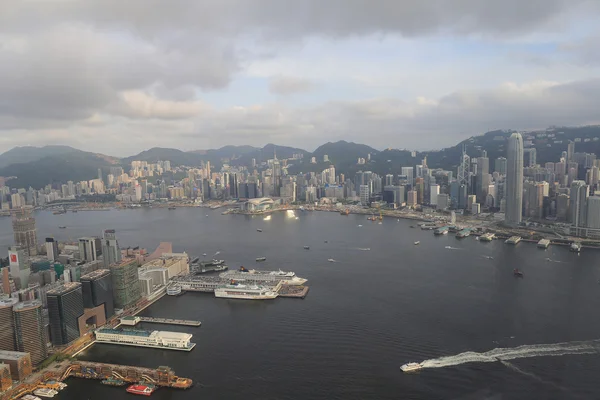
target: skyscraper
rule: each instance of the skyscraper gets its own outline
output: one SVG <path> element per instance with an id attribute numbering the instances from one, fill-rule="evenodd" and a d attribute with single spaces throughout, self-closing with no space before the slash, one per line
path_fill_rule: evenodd
<path id="1" fill-rule="evenodd" d="M 105 269 L 100 269 L 83 276 L 79 279 L 82 285 L 84 308 L 93 308 L 102 305 L 104 306 L 105 316 L 108 320 L 114 313 L 114 309 L 113 292 L 112 279 L 110 271 Z"/>
<path id="2" fill-rule="evenodd" d="M 46 238 L 45 241 L 46 252 L 48 260 L 53 261 L 57 261 L 58 259 L 59 254 L 58 243 L 54 238 Z"/>
<path id="3" fill-rule="evenodd" d="M 98 256 L 100 253 L 99 248 L 98 250 L 100 240 L 98 238 L 90 237 L 79 238 L 79 257 L 81 261 L 89 262 L 96 261 Z"/>
<path id="4" fill-rule="evenodd" d="M 22 207 L 14 210 L 12 213 L 12 223 L 14 235 L 14 240 L 15 244 L 21 246 L 29 256 L 37 255 L 37 233 L 35 220 L 32 215 L 32 207 Z"/>
<path id="5" fill-rule="evenodd" d="M 103 234 L 102 249 L 103 260 L 105 268 L 109 268 L 110 265 L 121 262 L 121 252 L 116 237 L 115 230 L 110 230 L 105 230 Z"/>
<path id="6" fill-rule="evenodd" d="M 503 157 L 500 157 L 495 160 L 495 172 L 497 172 L 501 175 L 506 175 L 507 169 L 507 159 Z"/>
<path id="7" fill-rule="evenodd" d="M 572 182 L 570 193 L 570 219 L 573 229 L 572 233 L 579 235 L 584 231 L 580 228 L 585 228 L 587 221 L 587 202 L 589 195 L 589 186 L 584 181 L 578 180 Z"/>
<path id="8" fill-rule="evenodd" d="M 58 346 L 67 344 L 76 339 L 80 336 L 78 318 L 84 313 L 83 306 L 83 297 L 81 284 L 76 282 L 71 282 L 60 286 L 47 292 L 47 298 L 50 326 L 51 340 L 53 345 Z"/>
<path id="9" fill-rule="evenodd" d="M 522 219 L 523 174 L 523 140 L 521 134 L 515 132 L 510 137 L 508 141 L 507 158 L 507 172 L 505 188 L 506 209 L 505 216 L 505 222 L 509 224 L 519 224 Z"/>
<path id="10" fill-rule="evenodd" d="M 46 359 L 48 355 L 47 348 L 47 344 L 48 340 L 42 311 L 42 303 L 39 299 L 23 302 L 14 305 L 13 310 L 15 327 L 16 347 L 17 351 L 30 353 L 32 365 L 36 366 Z"/>
<path id="11" fill-rule="evenodd" d="M 111 265 L 110 269 L 112 276 L 112 283 L 115 308 L 121 309 L 134 305 L 141 297 L 141 291 L 138 274 L 138 264 L 136 260 L 125 260 L 118 264 Z"/>
<path id="12" fill-rule="evenodd" d="M 13 310 L 13 306 L 17 303 L 18 299 L 10 298 L 5 300 L 0 300 L 0 350 L 12 351 L 16 350 L 14 329 Z"/>

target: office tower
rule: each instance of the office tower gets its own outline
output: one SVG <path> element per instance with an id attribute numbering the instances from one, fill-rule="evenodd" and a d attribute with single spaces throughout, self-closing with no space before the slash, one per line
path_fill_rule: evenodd
<path id="1" fill-rule="evenodd" d="M 590 196 L 587 200 L 587 214 L 586 227 L 589 229 L 600 229 L 600 196 L 593 195 L 595 196 Z"/>
<path id="2" fill-rule="evenodd" d="M 2 269 L 2 287 L 3 293 L 7 295 L 11 293 L 10 278 L 10 271 L 9 267 L 5 267 L 3 268 Z"/>
<path id="3" fill-rule="evenodd" d="M 437 208 L 441 210 L 445 210 L 449 208 L 449 205 L 450 199 L 448 195 L 449 194 L 439 194 L 437 197 Z"/>
<path id="4" fill-rule="evenodd" d="M 66 283 L 58 287 L 47 292 L 47 299 L 50 327 L 51 341 L 53 345 L 58 346 L 67 344 L 78 338 L 80 335 L 78 319 L 84 313 L 83 306 L 83 298 L 81 284 L 76 282 Z"/>
<path id="5" fill-rule="evenodd" d="M 477 157 L 477 171 L 476 190 L 476 194 L 478 199 L 481 204 L 485 199 L 487 187 L 489 184 L 489 159 L 486 157 Z"/>
<path id="6" fill-rule="evenodd" d="M 48 260 L 53 261 L 57 261 L 58 259 L 59 254 L 58 243 L 54 238 L 46 238 L 45 241 L 45 246 Z"/>
<path id="7" fill-rule="evenodd" d="M 495 160 L 495 172 L 497 172 L 501 175 L 506 175 L 507 169 L 507 159 L 504 157 L 500 157 Z"/>
<path id="8" fill-rule="evenodd" d="M 385 186 L 393 186 L 394 176 L 391 174 L 387 174 L 385 177 Z"/>
<path id="9" fill-rule="evenodd" d="M 22 352 L 29 353 L 31 357 L 31 361 L 34 366 L 38 365 L 48 357 L 47 346 L 48 339 L 43 317 L 42 304 L 41 300 L 32 300 L 16 304 L 13 308 L 16 342 L 16 350 Z"/>
<path id="10" fill-rule="evenodd" d="M 524 185 L 525 197 L 525 213 L 527 217 L 539 219 L 543 218 L 543 207 L 544 191 L 544 187 L 543 183 L 536 182 L 526 181 Z"/>
<path id="11" fill-rule="evenodd" d="M 9 298 L 4 300 L 0 300 L 0 350 L 15 351 L 16 349 L 14 328 L 13 307 L 18 301 L 18 299 L 13 298 Z"/>
<path id="12" fill-rule="evenodd" d="M 416 190 L 409 190 L 407 194 L 407 205 L 410 206 L 415 207 L 418 203 L 418 195 Z"/>
<path id="13" fill-rule="evenodd" d="M 574 230 L 574 235 L 579 235 L 584 231 L 580 228 L 584 228 L 587 222 L 587 202 L 589 195 L 589 187 L 584 181 L 576 180 L 572 182 L 570 190 L 570 221 Z"/>
<path id="14" fill-rule="evenodd" d="M 415 180 L 415 189 L 417 193 L 417 202 L 418 204 L 422 204 L 424 200 L 424 194 L 425 190 L 424 189 L 425 185 L 424 180 L 422 177 L 417 177 Z"/>
<path id="15" fill-rule="evenodd" d="M 569 141 L 567 148 L 566 161 L 568 163 L 573 162 L 573 158 L 575 150 L 575 144 L 573 141 Z"/>
<path id="16" fill-rule="evenodd" d="M 37 233 L 35 220 L 32 215 L 32 207 L 22 207 L 12 212 L 12 224 L 14 235 L 14 240 L 15 244 L 21 246 L 29 256 L 37 255 Z"/>
<path id="17" fill-rule="evenodd" d="M 534 167 L 537 163 L 537 152 L 536 148 L 527 148 L 529 149 L 524 149 L 524 165 L 528 167 Z"/>
<path id="18" fill-rule="evenodd" d="M 125 260 L 118 264 L 114 264 L 110 266 L 110 271 L 112 275 L 112 282 L 114 301 L 114 307 L 118 309 L 123 309 L 133 305 L 141 298 L 141 290 L 138 275 L 138 265 L 136 260 Z"/>
<path id="19" fill-rule="evenodd" d="M 92 308 L 103 305 L 106 319 L 108 320 L 114 313 L 113 288 L 112 283 L 112 279 L 110 271 L 105 269 L 100 269 L 83 276 L 79 279 L 82 285 L 84 308 Z"/>
<path id="20" fill-rule="evenodd" d="M 106 230 L 103 232 L 102 251 L 104 266 L 106 268 L 113 264 L 121 262 L 121 252 L 116 237 L 115 230 Z"/>
<path id="21" fill-rule="evenodd" d="M 18 193 L 14 193 L 12 194 L 11 195 L 11 209 L 18 209 L 22 207 L 23 207 L 23 201 L 21 195 Z"/>
<path id="22" fill-rule="evenodd" d="M 366 206 L 369 204 L 370 200 L 370 186 L 368 185 L 360 185 L 359 187 L 360 193 L 359 191 L 360 201 L 361 205 Z"/>
<path id="23" fill-rule="evenodd" d="M 469 174 L 470 158 L 466 152 L 466 147 L 463 145 L 462 153 L 458 168 L 457 179 L 460 184 L 464 184 L 468 185 L 469 181 L 469 177 L 470 173 Z"/>
<path id="24" fill-rule="evenodd" d="M 505 195 L 506 203 L 505 222 L 509 224 L 520 224 L 522 217 L 523 175 L 523 140 L 521 134 L 517 133 L 513 133 L 508 140 L 507 159 L 507 174 L 505 182 Z"/>
<path id="25" fill-rule="evenodd" d="M 100 252 L 99 250 L 100 240 L 99 238 L 89 237 L 79 238 L 79 258 L 81 261 L 90 262 L 96 261 Z"/>
<path id="26" fill-rule="evenodd" d="M 101 181 L 103 181 L 103 177 L 102 170 L 101 168 L 98 168 L 98 179 Z"/>
<path id="27" fill-rule="evenodd" d="M 430 205 L 435 206 L 438 204 L 438 196 L 440 193 L 440 186 L 436 184 L 430 186 L 430 197 L 429 201 Z"/>
<path id="28" fill-rule="evenodd" d="M 414 184 L 414 168 L 412 167 L 402 167 L 401 170 L 401 175 L 406 176 L 407 182 L 407 184 L 411 186 L 411 188 Z"/>
<path id="29" fill-rule="evenodd" d="M 28 285 L 28 281 L 30 273 L 30 266 L 29 257 L 26 252 L 22 247 L 18 246 L 10 246 L 8 253 L 10 274 L 13 279 L 17 279 L 19 282 L 19 288 L 26 288 Z"/>
<path id="30" fill-rule="evenodd" d="M 26 353 L 14 351 L 0 351 L 0 363 L 8 364 L 10 368 L 10 372 L 11 376 L 14 381 L 22 381 L 32 374 L 32 364 L 30 355 Z"/>

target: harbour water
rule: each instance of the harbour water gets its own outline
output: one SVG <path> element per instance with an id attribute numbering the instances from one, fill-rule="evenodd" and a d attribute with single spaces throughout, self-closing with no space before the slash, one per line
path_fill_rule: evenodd
<path id="1" fill-rule="evenodd" d="M 410 221 L 387 219 L 380 225 L 358 215 L 342 216 L 336 213 L 297 212 L 298 220 L 279 212 L 266 222 L 262 217 L 223 215 L 217 210 L 178 208 L 175 212 L 164 209 L 93 212 L 58 215 L 43 211 L 36 215 L 39 239 L 52 235 L 61 240 L 101 234 L 102 229 L 115 228 L 121 246 L 142 246 L 151 251 L 162 241 L 173 241 L 174 250 L 196 255 L 217 253 L 232 267 L 291 270 L 308 279 L 311 290 L 304 300 L 280 298 L 270 301 L 217 300 L 210 294 L 188 293 L 178 297 L 165 296 L 141 315 L 202 321 L 202 327 L 169 326 L 167 330 L 193 333 L 196 347 L 191 353 L 97 344 L 79 355 L 81 359 L 152 367 L 171 366 L 177 374 L 194 379 L 195 386 L 187 391 L 160 389 L 151 396 L 156 399 L 428 399 L 581 399 L 600 398 L 596 377 L 600 369 L 600 283 L 600 251 L 584 249 L 579 255 L 568 251 L 568 247 L 551 246 L 546 251 L 526 242 L 511 247 L 498 240 L 486 244 L 471 237 L 459 240 L 452 235 L 434 236 L 432 232 L 409 228 Z M 130 399 L 124 388 L 106 387 L 98 382 L 72 379 L 57 399 Z M 0 241 L 2 257 L 13 240 L 9 218 L 0 219 Z M 422 372 L 402 374 L 400 364 L 425 361 Z M 524 271 L 524 279 L 513 277 L 514 267 Z M 254 261 L 259 255 L 268 257 L 264 263 Z M 141 323 L 141 328 L 152 329 L 151 325 Z"/>

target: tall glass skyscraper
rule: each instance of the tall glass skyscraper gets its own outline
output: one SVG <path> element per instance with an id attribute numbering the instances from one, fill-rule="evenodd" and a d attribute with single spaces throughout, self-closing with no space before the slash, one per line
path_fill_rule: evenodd
<path id="1" fill-rule="evenodd" d="M 505 222 L 509 224 L 519 224 L 522 220 L 523 177 L 523 140 L 520 133 L 513 133 L 508 140 L 507 159 L 507 171 L 505 189 L 506 208 L 505 217 Z"/>

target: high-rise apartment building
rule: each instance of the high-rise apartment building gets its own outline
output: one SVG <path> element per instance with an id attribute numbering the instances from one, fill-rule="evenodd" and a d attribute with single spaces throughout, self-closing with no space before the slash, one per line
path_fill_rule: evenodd
<path id="1" fill-rule="evenodd" d="M 112 283 L 114 298 L 114 307 L 118 309 L 123 309 L 133 305 L 141 298 L 141 291 L 138 274 L 138 265 L 137 260 L 124 260 L 118 264 L 114 264 L 110 266 L 110 271 L 112 275 Z"/>
<path id="2" fill-rule="evenodd" d="M 32 300 L 16 304 L 13 308 L 14 322 L 15 326 L 16 350 L 21 352 L 25 352 L 30 354 L 32 365 L 37 366 L 48 357 L 47 346 L 48 339 L 42 311 L 42 302 L 39 300 Z"/>
<path id="3" fill-rule="evenodd" d="M 589 195 L 589 186 L 584 181 L 576 180 L 572 182 L 570 190 L 570 220 L 573 229 L 572 233 L 576 235 L 580 235 L 585 227 L 587 222 L 587 202 Z"/>
<path id="4" fill-rule="evenodd" d="M 78 318 L 84 313 L 83 306 L 83 297 L 81 284 L 76 282 L 70 282 L 60 286 L 47 292 L 47 299 L 50 327 L 51 341 L 53 345 L 58 346 L 67 344 L 80 337 Z"/>
<path id="5" fill-rule="evenodd" d="M 29 206 L 16 209 L 12 211 L 12 224 L 14 235 L 14 240 L 15 244 L 22 247 L 28 255 L 32 256 L 37 255 L 37 233 L 35 220 L 32 215 L 32 207 Z"/>
<path id="6" fill-rule="evenodd" d="M 505 183 L 505 197 L 506 203 L 505 222 L 509 224 L 519 224 L 522 219 L 523 173 L 523 140 L 520 133 L 513 133 L 508 140 L 507 159 L 507 173 Z"/>
<path id="7" fill-rule="evenodd" d="M 46 238 L 45 240 L 45 244 L 46 252 L 48 260 L 53 261 L 57 261 L 58 259 L 59 254 L 58 243 L 54 238 Z"/>
<path id="8" fill-rule="evenodd" d="M 495 160 L 495 166 L 494 171 L 499 173 L 501 175 L 506 175 L 507 171 L 507 159 L 504 157 L 500 157 Z"/>
<path id="9" fill-rule="evenodd" d="M 587 214 L 586 227 L 589 229 L 600 229 L 600 196 L 595 195 L 591 196 L 587 199 Z"/>
<path id="10" fill-rule="evenodd" d="M 115 230 L 106 230 L 103 232 L 102 249 L 103 260 L 104 264 L 104 269 L 109 268 L 110 265 L 118 263 L 121 261 L 121 252 L 116 237 Z"/>
<path id="11" fill-rule="evenodd" d="M 102 305 L 104 306 L 105 316 L 107 320 L 114 315 L 114 305 L 112 279 L 110 271 L 105 269 L 100 269 L 83 276 L 81 276 L 80 281 L 82 285 L 84 308 L 93 308 Z"/>
<path id="12" fill-rule="evenodd" d="M 9 298 L 4 300 L 0 300 L 0 350 L 16 351 L 13 314 L 13 306 L 19 301 L 13 298 Z"/>
<path id="13" fill-rule="evenodd" d="M 101 253 L 100 248 L 101 242 L 99 238 L 91 237 L 83 237 L 85 238 L 80 238 L 78 242 L 79 246 L 79 258 L 81 261 L 90 262 L 96 261 Z"/>

